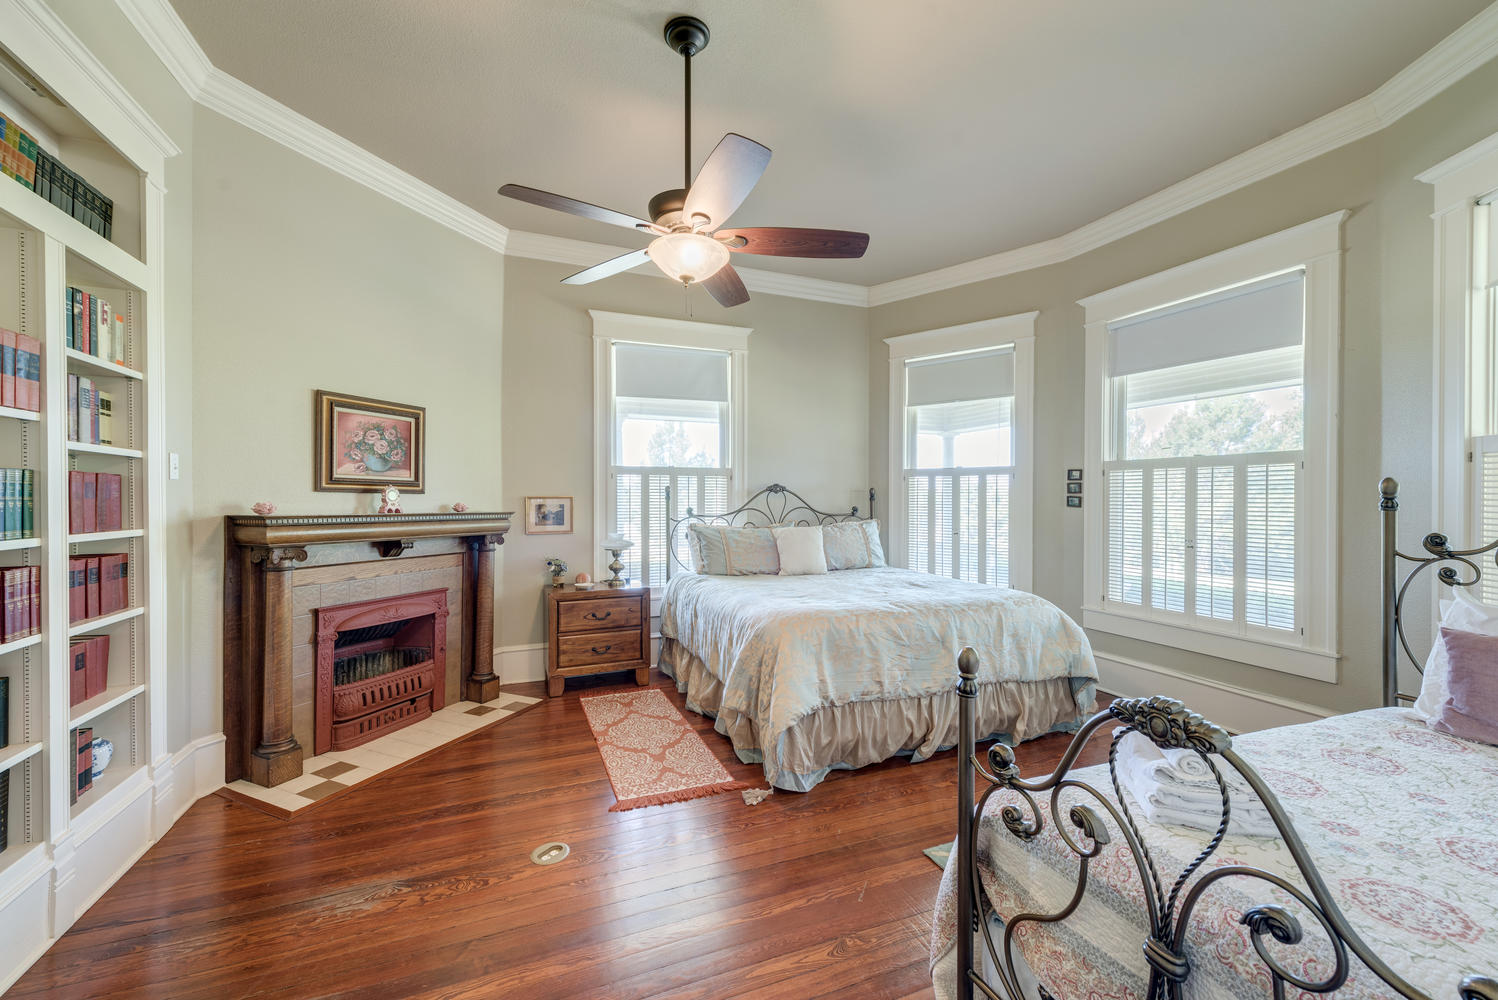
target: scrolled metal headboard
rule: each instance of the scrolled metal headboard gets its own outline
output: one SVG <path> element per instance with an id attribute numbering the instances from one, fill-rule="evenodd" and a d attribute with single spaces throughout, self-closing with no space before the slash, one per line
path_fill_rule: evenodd
<path id="1" fill-rule="evenodd" d="M 667 579 L 671 577 L 673 563 L 685 570 L 688 565 L 682 560 L 677 541 L 690 524 L 709 524 L 738 527 L 782 525 L 822 525 L 873 518 L 876 495 L 872 487 L 868 489 L 869 512 L 865 518 L 855 504 L 848 512 L 830 513 L 816 509 L 797 493 L 777 482 L 758 491 L 736 509 L 718 514 L 701 514 L 688 507 L 685 515 L 679 518 L 668 518 L 667 549 Z M 666 493 L 667 510 L 671 511 L 669 487 Z"/>
<path id="2" fill-rule="evenodd" d="M 1397 549 L 1398 483 L 1392 478 L 1384 478 L 1380 484 L 1380 508 L 1383 518 L 1382 556 L 1383 628 L 1383 696 L 1385 705 L 1394 706 L 1401 700 L 1414 701 L 1414 696 L 1398 692 L 1398 672 L 1400 651 L 1423 674 L 1424 660 L 1413 653 L 1404 626 L 1404 603 L 1410 592 L 1411 584 L 1427 569 L 1438 565 L 1435 580 L 1449 588 L 1472 588 L 1482 580 L 1481 556 L 1494 553 L 1494 571 L 1498 573 L 1498 538 L 1480 547 L 1463 550 L 1452 549 L 1445 533 L 1431 532 L 1422 539 L 1423 554 L 1407 554 Z M 1400 579 L 1401 560 L 1413 564 Z"/>

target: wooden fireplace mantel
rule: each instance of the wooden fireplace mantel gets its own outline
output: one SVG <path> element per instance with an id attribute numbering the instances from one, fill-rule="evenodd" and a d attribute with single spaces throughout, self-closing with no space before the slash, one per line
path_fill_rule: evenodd
<path id="1" fill-rule="evenodd" d="M 375 552 L 338 561 L 354 562 L 397 558 L 419 539 L 454 538 L 463 541 L 464 639 L 461 693 L 468 701 L 487 702 L 498 696 L 500 681 L 493 671 L 494 550 L 509 529 L 511 512 L 465 512 L 448 514 L 231 516 L 225 518 L 224 634 L 224 721 L 226 733 L 226 782 L 243 778 L 271 787 L 301 775 L 304 750 L 293 734 L 292 581 L 297 564 L 307 562 L 309 546 L 370 542 Z"/>

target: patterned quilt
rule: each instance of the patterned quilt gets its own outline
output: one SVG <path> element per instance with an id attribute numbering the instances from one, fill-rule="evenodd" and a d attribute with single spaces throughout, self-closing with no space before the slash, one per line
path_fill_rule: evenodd
<path id="1" fill-rule="evenodd" d="M 1498 975 L 1498 829 L 1491 820 L 1498 800 L 1498 748 L 1435 733 L 1406 709 L 1380 709 L 1236 737 L 1233 746 L 1258 770 L 1283 803 L 1332 893 L 1357 932 L 1395 972 L 1434 998 L 1453 998 L 1464 975 Z M 1142 883 L 1119 833 L 1094 865 L 1085 902 L 1067 922 L 1043 926 L 1020 924 L 1018 949 L 1038 980 L 1060 1000 L 1130 1000 L 1144 997 L 1148 971 L 1141 948 L 1147 936 Z M 1294 957 L 1308 979 L 1330 970 L 1330 949 L 1313 916 L 1261 881 L 1229 876 L 1205 892 L 1188 931 L 1186 956 L 1194 969 L 1183 994 L 1194 1000 L 1268 997 L 1270 980 L 1238 919 L 1247 907 L 1279 901 L 1295 911 L 1306 933 L 1302 946 L 1277 946 L 1277 955 Z M 981 823 L 979 848 L 984 885 L 1000 916 L 1023 911 L 1057 911 L 1075 888 L 1077 863 L 1049 823 L 1040 837 L 1026 845 L 1004 829 L 997 810 L 1019 796 L 1003 790 L 992 797 Z M 955 865 L 949 866 L 941 884 L 932 941 L 933 981 L 939 1000 L 955 996 Z M 1237 836 L 1226 838 L 1208 866 L 1239 863 L 1265 868 L 1303 886 L 1282 839 Z M 1210 837 L 1183 827 L 1141 826 L 1167 887 Z M 1353 957 L 1350 980 L 1335 996 L 1361 999 L 1397 996 Z M 1074 772 L 1095 787 L 1110 788 L 1106 766 Z"/>
<path id="2" fill-rule="evenodd" d="M 670 580 L 660 610 L 660 635 L 687 648 L 723 686 L 720 710 L 752 719 L 758 733 L 758 748 L 736 746 L 744 760 L 761 753 L 768 781 L 801 790 L 822 776 L 783 773 L 779 756 L 783 736 L 811 714 L 844 705 L 950 695 L 950 716 L 955 720 L 956 658 L 963 646 L 972 646 L 981 658 L 980 684 L 1000 682 L 1067 682 L 1065 722 L 1072 727 L 1093 704 L 1097 673 L 1088 641 L 1079 626 L 1051 603 L 1027 593 L 887 567 L 802 576 L 715 576 L 684 574 Z M 914 746 L 917 761 L 936 751 L 945 727 L 928 741 Z M 1019 731 L 1020 739 L 1040 734 Z"/>

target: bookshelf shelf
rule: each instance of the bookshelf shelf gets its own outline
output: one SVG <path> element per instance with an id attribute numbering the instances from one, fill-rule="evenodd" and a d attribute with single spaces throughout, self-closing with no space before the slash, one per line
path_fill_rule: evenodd
<path id="1" fill-rule="evenodd" d="M 67 540 L 69 545 L 83 543 L 138 538 L 144 535 L 144 529 L 125 529 L 101 532 L 69 534 Z"/>
<path id="2" fill-rule="evenodd" d="M 96 632 L 122 621 L 137 617 L 145 613 L 145 607 L 137 606 L 110 614 L 69 624 L 68 635 L 71 637 Z"/>
<path id="3" fill-rule="evenodd" d="M 82 368 L 92 377 L 100 376 L 125 378 L 135 380 L 141 380 L 145 377 L 139 371 L 106 361 L 72 348 L 66 348 L 65 352 L 70 370 Z"/>
<path id="4" fill-rule="evenodd" d="M 99 716 L 137 697 L 145 692 L 147 685 L 138 684 L 127 686 L 114 686 L 107 688 L 103 693 L 72 707 L 68 729 L 75 729 L 88 723 Z"/>
<path id="5" fill-rule="evenodd" d="M 39 644 L 43 641 L 44 635 L 33 635 L 14 640 L 7 643 L 0 644 L 0 655 L 16 652 Z"/>
<path id="6" fill-rule="evenodd" d="M 0 406 L 0 418 L 6 418 L 31 422 L 38 422 L 42 419 L 39 412 L 11 407 L 5 406 Z"/>
<path id="7" fill-rule="evenodd" d="M 40 753 L 44 745 L 41 741 L 26 744 L 10 745 L 0 750 L 0 771 L 5 771 Z"/>
<path id="8" fill-rule="evenodd" d="M 70 807 L 70 817 L 72 824 L 79 825 L 85 814 L 96 810 L 106 814 L 111 804 L 123 795 L 128 793 L 127 787 L 145 783 L 145 765 L 130 765 L 124 761 L 117 761 L 101 775 L 93 780 L 92 788 Z"/>
<path id="9" fill-rule="evenodd" d="M 46 845 L 40 842 L 15 843 L 0 852 L 0 893 L 6 893 L 12 884 L 11 877 L 19 872 L 23 872 L 34 862 L 45 862 Z"/>
<path id="10" fill-rule="evenodd" d="M 95 454 L 137 459 L 143 457 L 143 452 L 138 449 L 133 449 L 104 445 L 89 444 L 76 441 L 69 441 L 67 445 L 69 452 L 79 454 Z"/>
<path id="11" fill-rule="evenodd" d="M 41 546 L 41 539 L 36 537 L 26 538 L 4 540 L 0 540 L 0 551 L 7 551 L 38 548 Z"/>
<path id="12" fill-rule="evenodd" d="M 144 262 L 132 256 L 122 248 L 89 229 L 81 223 L 21 185 L 13 182 L 0 188 L 0 211 L 13 219 L 12 225 L 37 230 L 64 243 L 71 252 L 101 271 L 114 283 L 137 288 L 147 288 L 150 270 Z"/>

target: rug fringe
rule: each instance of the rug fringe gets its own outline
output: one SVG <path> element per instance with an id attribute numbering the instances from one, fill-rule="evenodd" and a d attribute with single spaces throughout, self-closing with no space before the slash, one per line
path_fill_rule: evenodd
<path id="1" fill-rule="evenodd" d="M 699 786 L 624 800 L 617 800 L 615 804 L 608 809 L 612 812 L 626 811 L 638 808 L 681 802 L 751 787 L 751 783 L 742 781 L 731 781 L 711 785 Z"/>

